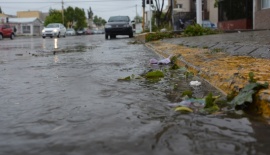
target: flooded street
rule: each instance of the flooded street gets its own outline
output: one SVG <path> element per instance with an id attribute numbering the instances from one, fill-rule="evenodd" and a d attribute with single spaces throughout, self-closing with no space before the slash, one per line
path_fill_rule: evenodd
<path id="1" fill-rule="evenodd" d="M 142 44 L 131 44 L 134 40 L 127 37 L 120 37 L 110 40 L 105 40 L 104 35 L 88 35 L 86 36 L 76 36 L 54 39 L 48 38 L 44 39 L 40 37 L 24 38 L 19 37 L 14 40 L 5 39 L 0 41 L 0 130 L 0 155 L 115 155 L 221 155 L 270 155 L 270 132 L 268 123 L 260 118 L 243 114 L 227 113 L 220 115 L 202 115 L 194 113 L 185 114 L 176 112 L 166 105 L 179 102 L 179 96 L 173 94 L 173 88 L 177 87 L 177 91 L 193 90 L 198 97 L 203 97 L 210 92 L 219 93 L 204 82 L 201 89 L 191 88 L 188 83 L 193 79 L 186 79 L 185 76 L 166 78 L 157 82 L 144 80 L 118 81 L 118 79 L 133 75 L 139 75 L 154 67 L 149 65 L 149 60 L 153 58 L 160 59 L 154 52 L 148 49 Z"/>

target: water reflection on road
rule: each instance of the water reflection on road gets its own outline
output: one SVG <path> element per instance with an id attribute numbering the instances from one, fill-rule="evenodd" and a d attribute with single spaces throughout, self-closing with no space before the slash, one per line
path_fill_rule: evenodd
<path id="1" fill-rule="evenodd" d="M 82 154 L 109 155 L 113 154 L 122 155 L 150 155 L 177 155 L 182 154 L 189 155 L 214 155 L 218 154 L 225 155 L 233 154 L 242 155 L 256 154 L 265 155 L 270 153 L 268 138 L 270 134 L 268 125 L 262 121 L 243 115 L 231 114 L 207 116 L 195 114 L 178 114 L 166 106 L 173 101 L 167 97 L 167 91 L 170 87 L 170 80 L 162 80 L 156 83 L 148 83 L 142 80 L 136 80 L 128 82 L 120 82 L 116 80 L 133 74 L 138 75 L 149 69 L 148 62 L 150 58 L 159 58 L 141 44 L 133 45 L 128 43 L 132 39 L 124 38 L 119 38 L 112 40 L 104 41 L 104 36 L 94 35 L 96 36 L 77 36 L 58 39 L 55 47 L 55 39 L 17 39 L 12 42 L 4 40 L 0 42 L 0 70 L 1 74 L 0 79 L 0 154 L 10 154 L 14 155 L 25 154 L 29 155 L 44 154 L 63 154 L 67 155 Z M 56 48 L 60 50 L 77 48 L 77 52 L 70 52 L 48 53 Z M 180 78 L 181 84 L 178 84 L 184 89 L 189 88 L 188 82 Z M 37 56 L 28 55 L 30 53 L 40 53 L 40 51 L 47 52 L 47 55 Z M 211 90 L 205 87 L 197 95 L 204 95 Z M 23 41 L 27 48 L 16 49 Z M 19 57 L 15 54 L 24 54 Z"/>

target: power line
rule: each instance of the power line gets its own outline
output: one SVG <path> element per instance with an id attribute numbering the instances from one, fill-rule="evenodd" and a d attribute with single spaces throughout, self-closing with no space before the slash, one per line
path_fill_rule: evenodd
<path id="1" fill-rule="evenodd" d="M 119 8 L 115 8 L 111 10 L 105 9 L 107 10 L 101 11 L 99 11 L 95 9 L 92 11 L 99 12 L 110 12 L 119 11 L 120 8 L 122 12 L 122 10 L 127 10 L 131 8 L 134 8 L 134 6 L 128 6 L 130 7 Z"/>
<path id="2" fill-rule="evenodd" d="M 88 0 L 86 1 L 65 1 L 65 3 L 77 3 L 82 2 L 82 3 L 97 2 L 99 3 L 104 2 L 112 2 L 127 1 L 138 1 L 136 0 L 91 0 L 93 1 Z M 59 1 L 60 2 L 29 2 L 15 1 L 12 2 L 8 1 L 8 2 L 6 1 L 4 2 L 0 2 L 1 3 L 6 3 L 4 4 L 11 3 L 63 3 Z"/>

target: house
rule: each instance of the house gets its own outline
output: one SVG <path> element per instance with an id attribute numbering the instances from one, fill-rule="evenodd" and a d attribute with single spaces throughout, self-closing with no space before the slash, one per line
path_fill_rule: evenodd
<path id="1" fill-rule="evenodd" d="M 218 27 L 221 29 L 225 30 L 246 29 L 270 29 L 270 0 L 236 0 L 238 1 L 232 0 L 219 0 L 218 5 L 218 14 L 219 22 Z"/>
<path id="2" fill-rule="evenodd" d="M 9 18 L 13 18 L 17 16 L 5 14 L 4 13 L 0 13 L 0 23 L 6 23 L 7 22 Z"/>
<path id="3" fill-rule="evenodd" d="M 254 20 L 253 21 L 253 29 L 270 29 L 270 0 L 253 0 L 253 9 L 254 7 L 253 16 Z"/>
<path id="4" fill-rule="evenodd" d="M 16 35 L 38 36 L 41 35 L 41 32 L 43 28 L 43 22 L 48 14 L 49 13 L 43 13 L 39 11 L 18 11 L 17 14 L 17 16 L 12 15 L 0 14 L 0 23 L 10 23 L 10 25 L 12 25 L 16 31 Z"/>
<path id="5" fill-rule="evenodd" d="M 182 21 L 191 20 L 191 19 L 196 21 L 196 0 L 173 0 L 173 15 L 175 24 L 178 29 L 180 24 L 179 20 L 181 19 Z M 218 8 L 214 8 L 215 0 L 202 0 L 202 20 L 209 20 L 213 23 L 217 25 L 218 21 Z M 171 0 L 168 1 L 169 7 L 171 4 Z"/>
<path id="6" fill-rule="evenodd" d="M 16 35 L 22 35 L 33 36 L 37 36 L 41 35 L 41 32 L 43 28 L 43 22 L 38 18 L 34 17 L 32 18 L 9 18 L 9 22 L 14 28 L 15 26 L 16 31 Z"/>
<path id="7" fill-rule="evenodd" d="M 215 0 L 207 0 L 207 4 L 206 5 L 207 9 L 209 12 L 209 20 L 216 25 L 218 24 L 218 7 L 215 7 Z"/>
<path id="8" fill-rule="evenodd" d="M 218 28 L 225 30 L 245 29 L 252 29 L 252 15 L 253 9 L 252 4 L 253 6 L 253 0 L 236 0 L 238 1 L 232 0 L 223 0 L 218 2 L 218 18 L 219 20 L 218 24 Z"/>

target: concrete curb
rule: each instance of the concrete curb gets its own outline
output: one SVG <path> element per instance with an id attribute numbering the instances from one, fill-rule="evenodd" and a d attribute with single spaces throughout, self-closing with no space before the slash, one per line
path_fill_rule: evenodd
<path id="1" fill-rule="evenodd" d="M 200 72 L 200 69 L 192 64 L 188 62 L 182 58 L 181 57 L 177 60 L 176 64 L 180 66 L 185 66 L 190 70 L 194 72 L 198 72 L 196 73 Z M 155 47 L 148 43 L 146 43 L 145 46 L 150 49 L 154 52 L 161 57 L 165 58 L 169 56 L 169 54 L 165 54 L 161 51 L 157 49 L 155 49 Z M 217 86 L 211 84 L 207 79 L 201 78 L 200 79 L 212 86 L 216 89 L 221 93 L 226 96 L 227 94 L 227 93 L 223 91 L 223 90 L 218 87 L 215 87 Z"/>
<path id="2" fill-rule="evenodd" d="M 256 80 L 261 83 L 267 82 L 270 83 L 270 76 L 269 72 L 270 68 L 267 64 L 270 64 L 270 60 L 268 59 L 255 58 L 247 56 L 233 56 L 228 54 L 228 52 L 220 51 L 215 53 L 211 53 L 211 49 L 193 48 L 161 41 L 152 41 L 154 42 L 145 43 L 145 46 L 152 50 L 160 56 L 165 58 L 172 54 L 176 55 L 180 54 L 181 55 L 178 59 L 178 65 L 186 66 L 199 77 L 214 87 L 222 93 L 222 94 L 227 95 L 234 91 L 238 92 L 248 83 L 249 77 L 249 72 L 254 72 Z M 255 99 L 256 105 L 254 108 L 256 108 L 258 113 L 266 117 L 270 117 L 270 88 L 259 91 Z M 139 41 L 141 41 L 142 36 L 139 38 L 135 37 Z"/>

